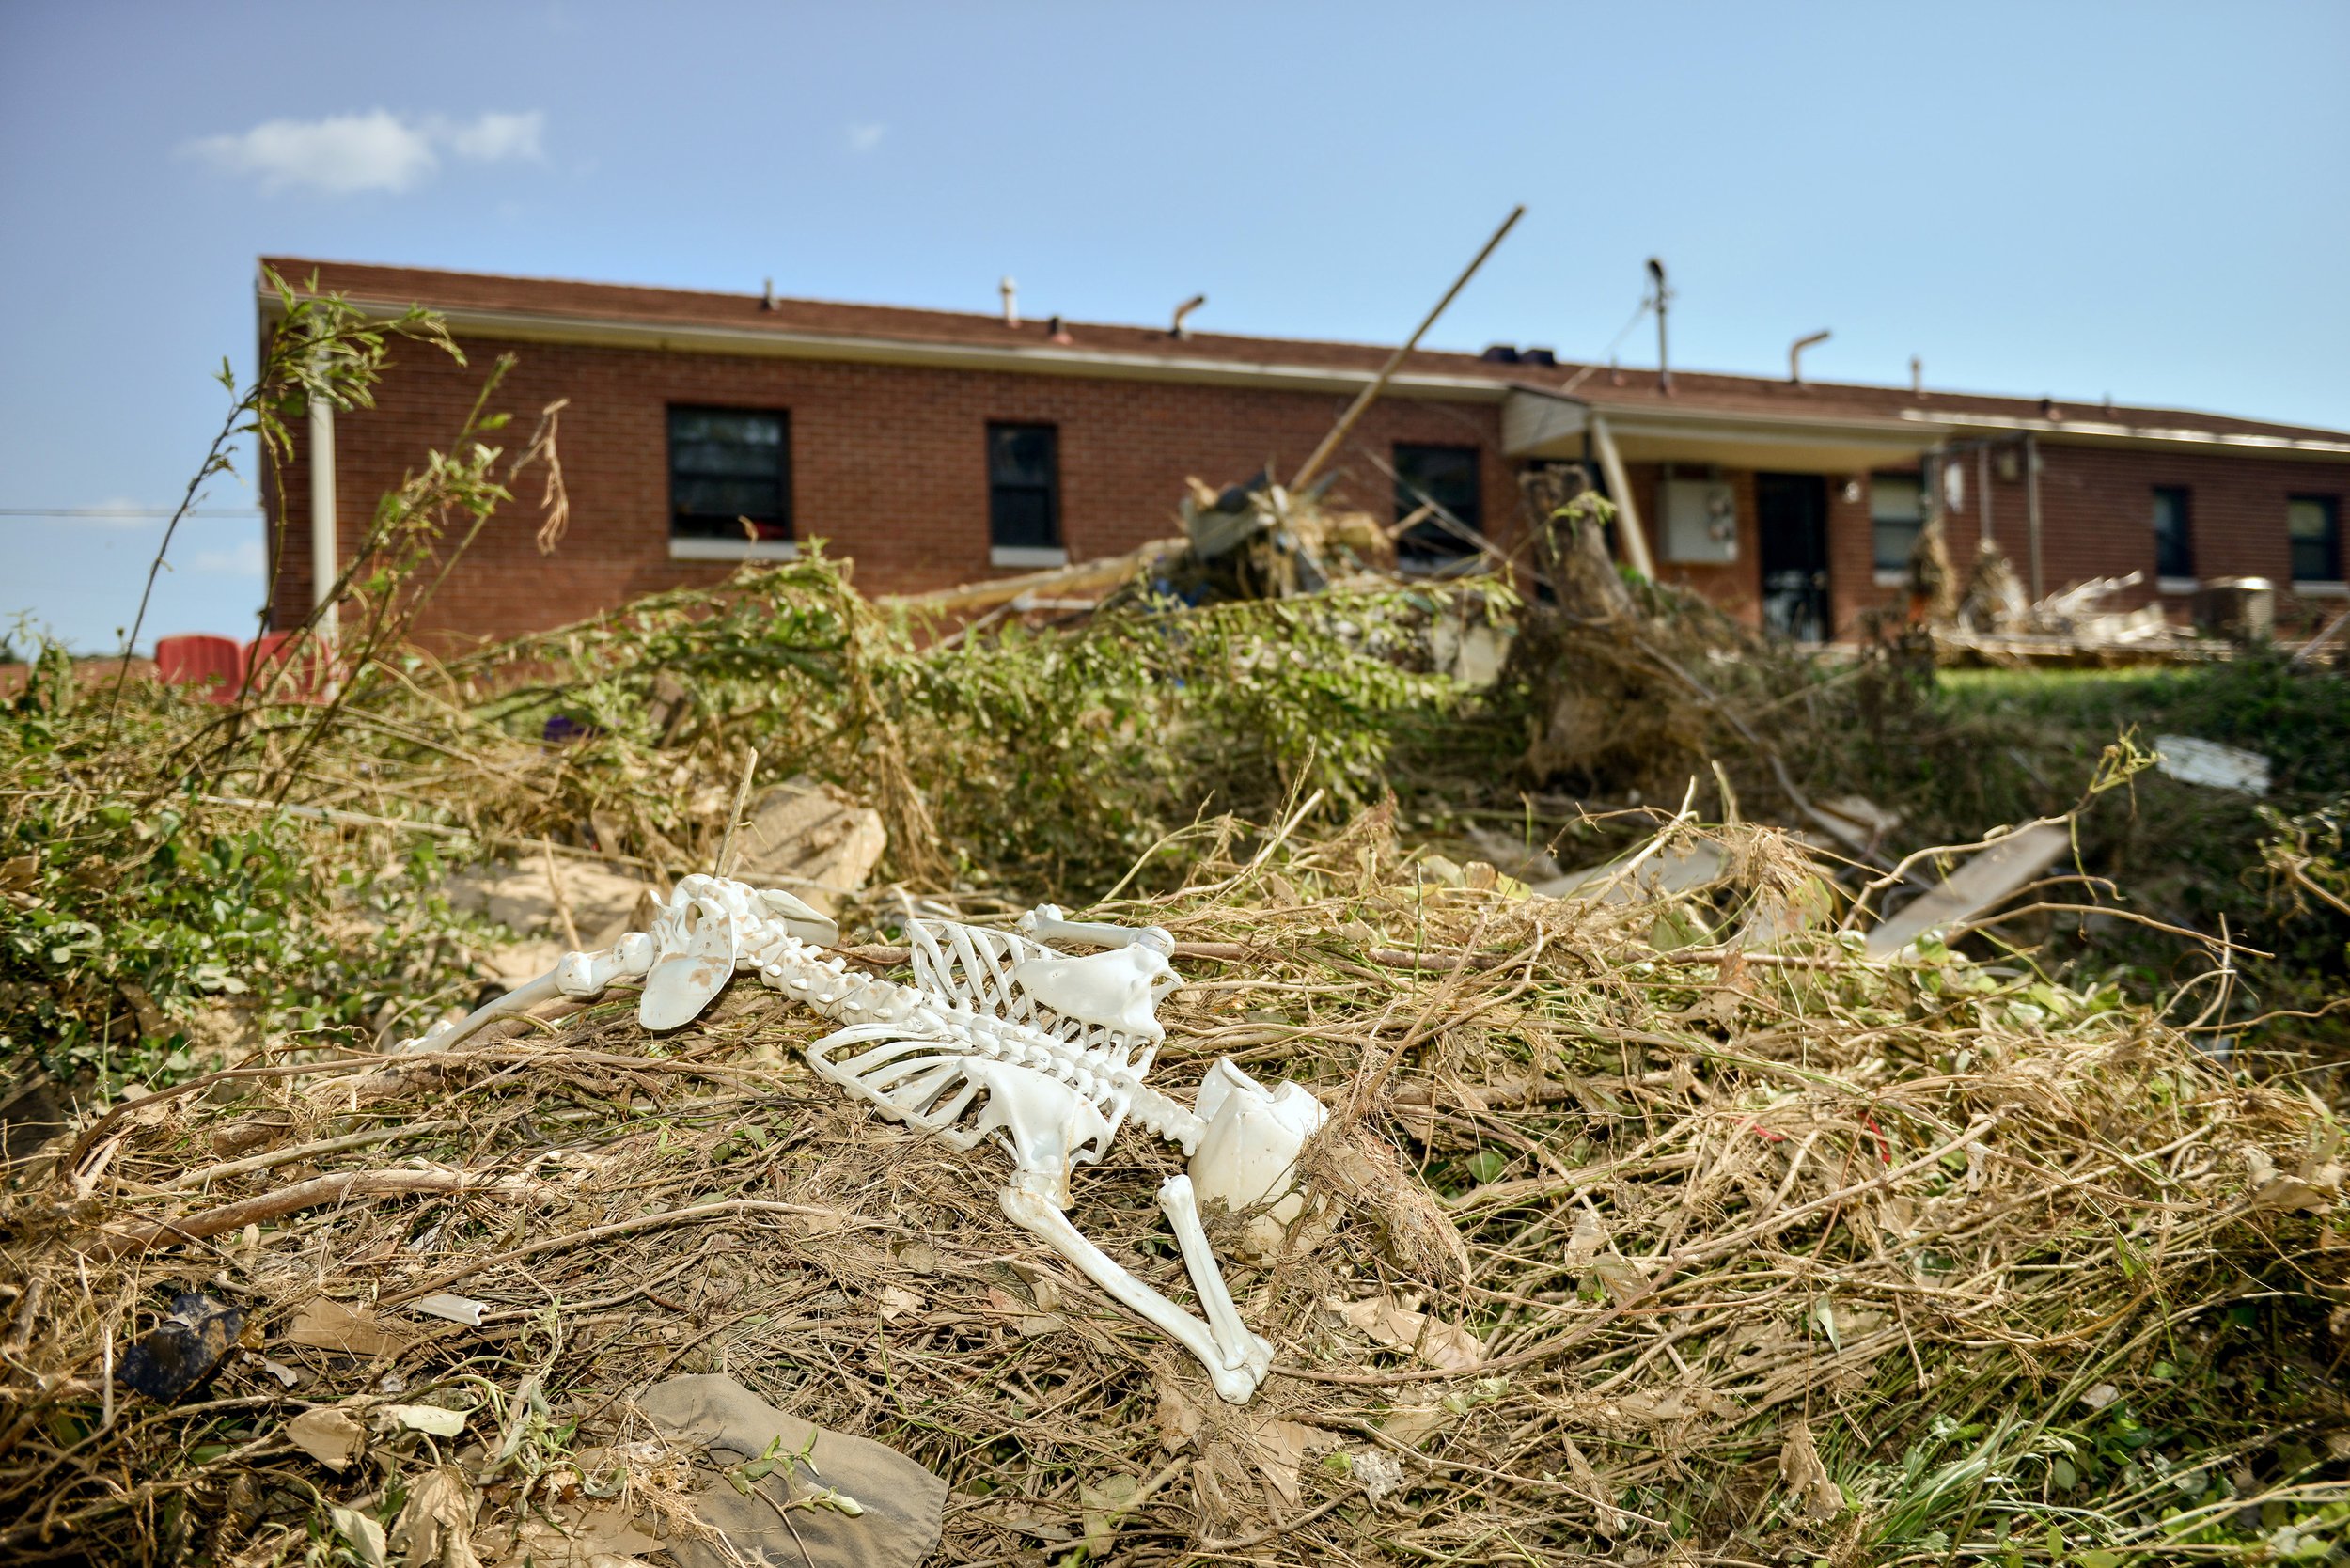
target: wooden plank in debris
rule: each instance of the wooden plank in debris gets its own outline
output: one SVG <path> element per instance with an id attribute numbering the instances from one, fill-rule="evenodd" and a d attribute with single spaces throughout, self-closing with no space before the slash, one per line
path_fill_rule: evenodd
<path id="1" fill-rule="evenodd" d="M 1913 901 L 1868 933 L 1864 953 L 1870 959 L 1889 959 L 1928 931 L 1950 928 L 2006 899 L 2035 879 L 2071 846 L 2070 833 L 2062 824 L 2043 823 L 1998 839 L 1975 855 L 1937 887 Z"/>

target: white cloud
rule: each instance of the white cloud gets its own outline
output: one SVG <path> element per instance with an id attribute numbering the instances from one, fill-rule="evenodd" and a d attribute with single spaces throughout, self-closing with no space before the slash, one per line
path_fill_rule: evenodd
<path id="1" fill-rule="evenodd" d="M 333 116 L 315 120 L 274 119 L 242 133 L 207 136 L 185 143 L 180 150 L 226 173 L 258 177 L 264 191 L 300 188 L 336 196 L 375 191 L 404 192 L 429 180 L 438 171 L 442 150 L 474 162 L 540 158 L 544 116 L 537 111 L 522 113 L 487 112 L 471 121 L 398 116 L 379 107 L 368 113 Z"/>
<path id="2" fill-rule="evenodd" d="M 544 117 L 540 111 L 522 113 L 485 112 L 475 122 L 446 127 L 444 132 L 452 149 L 461 157 L 478 161 L 491 162 L 512 158 L 536 161 L 542 156 L 541 143 Z"/>
<path id="3" fill-rule="evenodd" d="M 194 570 L 200 573 L 241 576 L 258 578 L 266 571 L 267 559 L 261 541 L 248 539 L 228 549 L 200 551 L 194 558 Z"/>
<path id="4" fill-rule="evenodd" d="M 857 153 L 868 153 L 877 149 L 889 129 L 885 123 L 860 123 L 848 126 L 846 130 L 846 141 L 851 151 Z"/>

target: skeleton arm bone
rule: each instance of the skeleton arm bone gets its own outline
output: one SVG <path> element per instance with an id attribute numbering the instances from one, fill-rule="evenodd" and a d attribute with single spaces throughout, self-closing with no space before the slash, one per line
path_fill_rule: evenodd
<path id="1" fill-rule="evenodd" d="M 1075 941 L 1107 949 L 1139 946 L 1158 952 L 1163 957 L 1172 956 L 1174 943 L 1170 933 L 1162 927 L 1133 928 L 1100 922 L 1068 921 L 1061 907 L 1049 903 L 1037 906 L 1020 917 L 1017 928 L 1042 942 Z"/>
<path id="2" fill-rule="evenodd" d="M 643 933 L 630 933 L 612 948 L 591 952 L 572 952 L 564 955 L 556 967 L 479 1008 L 460 1020 L 438 1027 L 420 1038 L 402 1043 L 401 1049 L 448 1050 L 498 1018 L 518 1014 L 559 996 L 584 1000 L 602 995 L 616 980 L 643 976 L 650 968 L 655 956 L 653 940 Z"/>

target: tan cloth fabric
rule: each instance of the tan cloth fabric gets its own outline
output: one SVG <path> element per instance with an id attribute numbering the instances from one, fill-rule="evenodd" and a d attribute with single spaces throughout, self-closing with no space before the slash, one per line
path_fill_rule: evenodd
<path id="1" fill-rule="evenodd" d="M 638 1405 L 666 1437 L 700 1445 L 721 1467 L 758 1460 L 779 1435 L 781 1454 L 798 1453 L 815 1435 L 810 1457 L 821 1478 L 813 1481 L 798 1464 L 780 1465 L 745 1497 L 722 1477 L 713 1480 L 695 1501 L 699 1517 L 722 1531 L 745 1561 L 822 1568 L 916 1568 L 939 1544 L 947 1483 L 919 1465 L 883 1444 L 824 1430 L 769 1405 L 729 1376 L 708 1374 L 668 1378 L 641 1396 Z M 820 1485 L 854 1498 L 864 1511 L 854 1518 L 826 1508 L 789 1507 L 789 1527 L 778 1509 Z M 725 1554 L 708 1543 L 681 1539 L 666 1543 L 682 1568 L 733 1568 Z"/>

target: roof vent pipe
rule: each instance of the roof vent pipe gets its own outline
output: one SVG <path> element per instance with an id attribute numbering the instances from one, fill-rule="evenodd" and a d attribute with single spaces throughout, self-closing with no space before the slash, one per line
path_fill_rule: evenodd
<path id="1" fill-rule="evenodd" d="M 1021 324 L 1017 306 L 1017 290 L 1015 281 L 1009 274 L 999 281 L 999 292 L 1002 303 L 1002 321 L 1007 327 L 1016 328 Z"/>
<path id="2" fill-rule="evenodd" d="M 1789 382 L 1794 384 L 1801 384 L 1803 381 L 1800 367 L 1800 356 L 1803 351 L 1826 340 L 1831 337 L 1830 331 L 1825 329 L 1798 338 L 1792 343 L 1789 352 Z"/>
<path id="3" fill-rule="evenodd" d="M 762 310 L 773 311 L 776 305 L 772 276 L 764 279 L 761 306 Z"/>
<path id="4" fill-rule="evenodd" d="M 1177 306 L 1174 312 L 1169 331 L 1171 336 L 1180 339 L 1189 337 L 1189 333 L 1184 321 L 1189 315 L 1207 303 L 1207 297 L 1203 292 L 1191 297 Z"/>
<path id="5" fill-rule="evenodd" d="M 1914 397 L 1923 397 L 1922 375 L 1922 361 L 1921 356 L 1914 354 L 1910 358 L 1909 364 L 1911 378 L 1911 389 Z"/>

